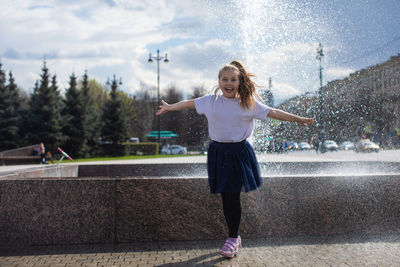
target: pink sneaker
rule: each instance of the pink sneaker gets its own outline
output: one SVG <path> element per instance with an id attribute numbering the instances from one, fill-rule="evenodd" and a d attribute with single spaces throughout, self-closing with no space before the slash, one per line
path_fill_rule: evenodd
<path id="1" fill-rule="evenodd" d="M 232 258 L 237 255 L 241 246 L 241 239 L 239 235 L 238 238 L 228 238 L 225 243 L 223 247 L 219 250 L 219 254 L 227 258 Z"/>

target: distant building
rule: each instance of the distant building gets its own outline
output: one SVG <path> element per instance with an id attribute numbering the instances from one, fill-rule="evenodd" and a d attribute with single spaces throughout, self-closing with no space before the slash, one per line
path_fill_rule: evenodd
<path id="1" fill-rule="evenodd" d="M 322 123 L 324 126 L 326 139 L 333 139 L 339 142 L 346 140 L 358 141 L 363 134 L 384 146 L 392 145 L 400 147 L 400 54 L 392 57 L 388 61 L 358 71 L 343 79 L 332 81 L 322 88 L 324 99 L 323 122 L 319 122 L 315 125 L 311 127 L 308 138 L 314 140 L 318 137 L 318 123 Z M 304 116 L 312 116 L 318 119 L 319 107 L 319 97 L 317 93 L 309 93 L 292 98 L 279 105 L 278 108 Z M 273 129 L 273 134 L 280 135 L 282 139 L 291 140 L 305 139 L 294 125 L 288 125 Z"/>
<path id="2" fill-rule="evenodd" d="M 366 68 L 351 74 L 347 78 L 330 82 L 323 88 L 325 107 L 325 123 L 328 136 L 336 137 L 336 139 L 358 139 L 364 134 L 385 146 L 387 143 L 389 135 L 394 133 L 400 126 L 400 54 L 380 64 Z M 367 133 L 365 129 L 370 129 Z"/>

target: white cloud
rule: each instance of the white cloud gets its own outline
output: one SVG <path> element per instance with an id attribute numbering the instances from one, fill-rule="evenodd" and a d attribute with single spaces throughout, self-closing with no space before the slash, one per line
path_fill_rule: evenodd
<path id="1" fill-rule="evenodd" d="M 196 8 L 202 12 L 209 11 L 210 6 L 197 4 L 195 9 L 192 3 L 179 4 L 175 1 L 114 1 L 115 5 L 97 4 L 89 0 L 80 4 L 64 2 L 56 6 L 56 2 L 38 3 L 34 9 L 27 9 L 29 2 L 14 6 L 21 11 L 13 10 L 16 16 L 8 16 L 7 22 L 11 27 L 9 32 L 21 32 L 14 40 L 0 45 L 1 49 L 8 51 L 8 55 L 23 59 L 36 65 L 36 70 L 40 73 L 41 61 L 45 56 L 51 72 L 56 72 L 61 86 L 67 83 L 69 75 L 74 71 L 78 76 L 88 69 L 90 77 L 104 83 L 106 78 L 114 74 L 122 77 L 124 81 L 123 89 L 131 93 L 140 87 L 140 83 L 145 83 L 153 87 L 157 85 L 155 64 L 151 65 L 147 64 L 148 53 L 146 46 L 150 43 L 160 43 L 175 38 L 190 39 L 195 32 L 217 18 L 208 16 L 206 21 L 201 21 L 194 18 L 188 19 L 187 15 L 194 15 Z M 290 81 L 279 78 L 292 71 L 288 62 L 298 62 L 306 55 L 315 51 L 315 44 L 295 42 L 271 49 L 261 56 L 261 61 L 253 57 L 234 50 L 235 45 L 232 40 L 211 38 L 200 43 L 194 39 L 190 41 L 168 49 L 170 64 L 161 66 L 161 90 L 172 84 L 183 89 L 185 94 L 189 94 L 194 86 L 204 85 L 208 88 L 215 87 L 219 68 L 237 58 L 244 59 L 248 67 L 266 80 L 269 76 L 275 76 L 278 88 L 284 88 L 276 93 L 291 95 L 295 90 Z M 32 75 L 23 81 L 25 85 L 28 79 L 32 79 L 28 84 L 32 88 L 34 81 Z M 21 36 L 26 36 L 29 42 L 21 42 Z M 30 31 L 27 27 L 28 23 L 34 30 Z M 13 66 L 19 66 L 16 60 Z"/>
<path id="2" fill-rule="evenodd" d="M 346 77 L 347 76 L 351 73 L 355 72 L 355 70 L 350 68 L 336 67 L 338 68 L 328 68 L 326 71 L 326 73 L 329 78 L 329 80 L 333 80 Z"/>
<path id="3" fill-rule="evenodd" d="M 156 63 L 147 64 L 148 52 L 155 53 L 156 49 L 160 49 L 162 56 L 167 52 L 170 60 L 168 65 L 160 64 L 162 90 L 173 84 L 188 94 L 194 86 L 204 85 L 208 88 L 215 86 L 219 68 L 234 59 L 241 59 L 249 71 L 257 75 L 256 80 L 261 86 L 268 87 L 268 77 L 272 77 L 275 98 L 290 97 L 294 94 L 317 90 L 319 86 L 319 69 L 318 62 L 315 58 L 319 40 L 324 41 L 324 81 L 344 77 L 354 70 L 343 66 L 337 69 L 335 60 L 345 52 L 352 54 L 353 43 L 348 45 L 340 39 L 341 33 L 334 28 L 335 24 L 327 20 L 328 16 L 314 16 L 315 9 L 320 4 L 300 1 L 283 2 L 276 0 L 256 0 L 252 1 L 230 0 L 219 1 L 199 0 L 40 0 L 20 0 L 10 1 L 0 0 L 1 4 L 0 49 L 1 61 L 5 69 L 13 71 L 17 83 L 27 90 L 31 88 L 41 72 L 42 60 L 46 58 L 51 73 L 56 73 L 61 86 L 68 83 L 69 75 L 73 72 L 80 77 L 87 68 L 89 76 L 103 83 L 114 74 L 123 79 L 123 90 L 133 94 L 143 83 L 153 87 L 157 85 Z"/>
<path id="4" fill-rule="evenodd" d="M 14 69 L 20 74 L 19 68 L 26 71 L 29 64 L 40 73 L 41 62 L 45 57 L 51 71 L 57 73 L 60 81 L 67 81 L 72 71 L 81 72 L 87 67 L 93 78 L 101 80 L 107 79 L 103 76 L 107 70 L 110 76 L 114 73 L 121 75 L 132 76 L 132 70 L 142 65 L 140 61 L 145 59 L 147 55 L 146 47 L 149 42 L 163 42 L 173 37 L 179 36 L 176 31 L 172 34 L 158 29 L 171 22 L 176 14 L 174 6 L 168 5 L 168 1 L 154 3 L 154 1 L 115 1 L 115 5 L 111 6 L 104 2 L 87 0 L 82 2 L 54 1 L 14 1 L 1 11 L 3 23 L 0 35 L 7 37 L 0 41 L 0 52 L 4 54 L 2 62 L 5 67 L 8 63 L 10 69 Z M 17 82 L 27 89 L 32 87 L 35 81 L 31 74 L 21 80 L 20 75 L 16 76 Z M 138 77 L 125 80 L 138 82 Z M 132 87 L 138 84 L 128 84 L 127 86 Z M 137 63 L 136 67 L 132 66 L 132 62 Z"/>
<path id="5" fill-rule="evenodd" d="M 279 104 L 280 103 L 285 99 L 293 97 L 302 93 L 303 93 L 300 89 L 290 84 L 286 83 L 281 83 L 277 82 L 273 84 L 272 94 L 273 93 L 275 101 L 275 104 Z"/>
<path id="6" fill-rule="evenodd" d="M 163 89 L 172 84 L 183 90 L 184 94 L 190 94 L 193 88 L 194 87 L 203 85 L 211 89 L 217 82 L 218 71 L 223 65 L 228 63 L 235 58 L 232 53 L 229 52 L 230 42 L 228 41 L 214 39 L 202 44 L 192 42 L 181 45 L 171 49 L 168 52 L 168 56 L 170 61 L 166 66 L 164 63 L 160 63 L 161 79 L 163 83 L 162 88 Z M 151 85 L 156 86 L 156 69 L 154 65 L 150 65 L 145 68 L 150 69 L 150 73 L 141 77 L 149 79 L 145 80 Z"/>

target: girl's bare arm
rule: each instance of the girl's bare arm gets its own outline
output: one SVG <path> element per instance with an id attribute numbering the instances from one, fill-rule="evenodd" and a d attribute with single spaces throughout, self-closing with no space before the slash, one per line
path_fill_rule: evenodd
<path id="1" fill-rule="evenodd" d="M 162 104 L 159 106 L 159 110 L 156 113 L 156 115 L 160 115 L 169 111 L 177 111 L 185 109 L 195 109 L 194 100 L 195 99 L 191 99 L 189 100 L 185 100 L 178 102 L 174 104 L 169 104 L 162 100 Z"/>
<path id="2" fill-rule="evenodd" d="M 284 111 L 278 109 L 274 109 L 272 108 L 268 114 L 267 118 L 268 117 L 279 120 L 285 121 L 296 122 L 301 125 L 311 124 L 314 123 L 314 119 L 310 118 L 301 117 Z"/>

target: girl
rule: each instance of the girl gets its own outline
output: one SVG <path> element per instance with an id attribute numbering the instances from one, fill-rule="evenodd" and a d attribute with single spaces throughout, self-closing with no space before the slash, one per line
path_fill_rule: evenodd
<path id="1" fill-rule="evenodd" d="M 238 253 L 241 242 L 239 234 L 239 228 L 241 217 L 240 191 L 246 192 L 257 189 L 261 185 L 262 181 L 258 164 L 253 148 L 246 140 L 250 135 L 253 129 L 253 119 L 264 120 L 268 117 L 280 120 L 296 122 L 300 125 L 312 124 L 314 119 L 301 117 L 276 109 L 270 108 L 256 99 L 262 100 L 255 90 L 256 85 L 251 79 L 252 74 L 248 73 L 240 61 L 234 60 L 220 70 L 218 76 L 219 86 L 213 94 L 208 95 L 194 99 L 181 101 L 171 105 L 163 101 L 155 115 L 160 115 L 166 112 L 187 109 L 196 109 L 197 113 L 207 116 L 209 135 L 212 141 L 209 145 L 207 157 L 208 179 L 211 193 L 220 193 L 222 198 L 223 211 L 229 231 L 229 237 L 219 252 L 224 257 L 232 258 Z M 222 90 L 222 94 L 217 94 L 218 90 Z"/>

